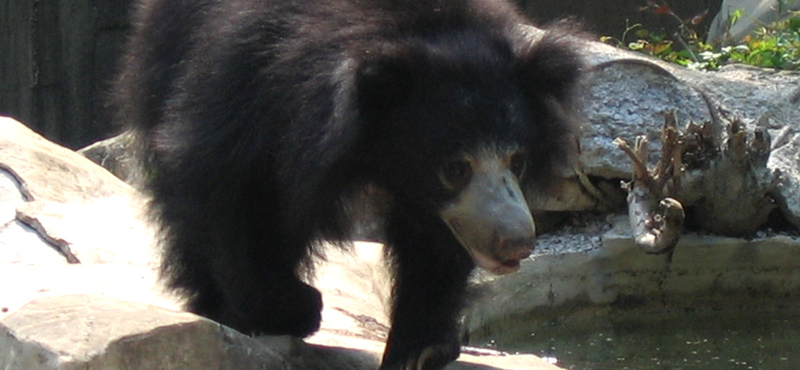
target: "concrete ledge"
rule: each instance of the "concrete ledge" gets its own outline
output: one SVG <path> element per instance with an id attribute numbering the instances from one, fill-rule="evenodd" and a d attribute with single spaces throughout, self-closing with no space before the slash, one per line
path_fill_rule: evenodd
<path id="1" fill-rule="evenodd" d="M 520 325 L 531 325 L 576 314 L 600 315 L 614 309 L 632 309 L 659 310 L 674 308 L 781 307 L 800 301 L 800 238 L 778 235 L 749 240 L 705 235 L 685 235 L 672 255 L 648 255 L 641 252 L 633 243 L 627 220 L 616 219 L 613 228 L 603 234 L 600 247 L 581 252 L 536 256 L 523 264 L 519 273 L 488 280 L 492 283 L 483 284 L 479 291 L 485 293 L 468 309 L 465 328 L 477 338 Z"/>

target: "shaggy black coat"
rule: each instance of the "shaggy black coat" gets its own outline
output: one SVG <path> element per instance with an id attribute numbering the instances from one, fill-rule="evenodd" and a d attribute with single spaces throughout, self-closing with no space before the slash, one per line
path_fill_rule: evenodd
<path id="1" fill-rule="evenodd" d="M 477 147 L 516 145 L 527 153 L 526 187 L 547 178 L 554 162 L 565 156 L 571 93 L 579 74 L 579 59 L 564 34 L 553 30 L 535 43 L 518 27 L 523 21 L 506 2 L 497 0 L 140 0 L 135 15 L 135 29 L 122 64 L 115 97 L 120 117 L 139 134 L 147 166 L 147 186 L 153 195 L 153 211 L 163 227 L 165 254 L 163 272 L 170 285 L 188 296 L 188 309 L 246 333 L 308 335 L 320 328 L 321 295 L 298 276 L 319 239 L 348 239 L 347 200 L 368 184 L 381 188 L 392 201 L 386 221 L 387 242 L 396 264 L 392 329 L 382 367 L 395 368 L 419 361 L 420 369 L 437 369 L 458 356 L 457 317 L 473 262 L 436 213 L 440 205 L 458 195 L 442 186 L 438 172 L 450 157 Z"/>

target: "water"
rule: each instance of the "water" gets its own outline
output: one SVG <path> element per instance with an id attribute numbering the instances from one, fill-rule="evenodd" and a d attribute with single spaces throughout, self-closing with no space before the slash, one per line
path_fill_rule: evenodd
<path id="1" fill-rule="evenodd" d="M 708 311 L 701 312 L 690 311 L 663 313 L 610 314 L 601 318 L 556 322 L 531 330 L 521 330 L 494 339 L 491 344 L 504 350 L 532 353 L 556 362 L 562 368 L 578 370 L 674 370 L 685 369 L 720 370 L 739 369 L 800 370 L 800 310 L 759 312 L 753 311 Z"/>

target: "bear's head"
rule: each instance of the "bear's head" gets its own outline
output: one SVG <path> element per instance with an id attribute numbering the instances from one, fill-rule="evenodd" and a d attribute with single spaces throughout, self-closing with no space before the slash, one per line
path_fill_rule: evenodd
<path id="1" fill-rule="evenodd" d="M 535 226 L 523 190 L 538 189 L 553 177 L 554 166 L 566 157 L 571 129 L 572 95 L 580 75 L 580 59 L 564 34 L 553 30 L 536 41 L 514 44 L 509 37 L 461 29 L 409 40 L 364 58 L 356 72 L 357 103 L 366 136 L 375 146 L 373 151 L 381 168 L 380 182 L 401 202 L 416 209 L 437 214 L 481 268 L 500 274 L 516 271 L 521 260 L 528 257 L 535 244 Z"/>

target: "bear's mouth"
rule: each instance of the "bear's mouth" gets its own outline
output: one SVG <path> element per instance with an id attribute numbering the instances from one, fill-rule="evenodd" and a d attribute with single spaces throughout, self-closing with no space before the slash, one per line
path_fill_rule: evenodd
<path id="1" fill-rule="evenodd" d="M 477 266 L 496 275 L 503 275 L 515 272 L 520 268 L 521 261 L 530 256 L 530 251 L 519 253 L 515 258 L 505 259 L 501 259 L 494 256 L 490 256 L 473 248 L 465 247 L 465 248 L 475 262 Z"/>

